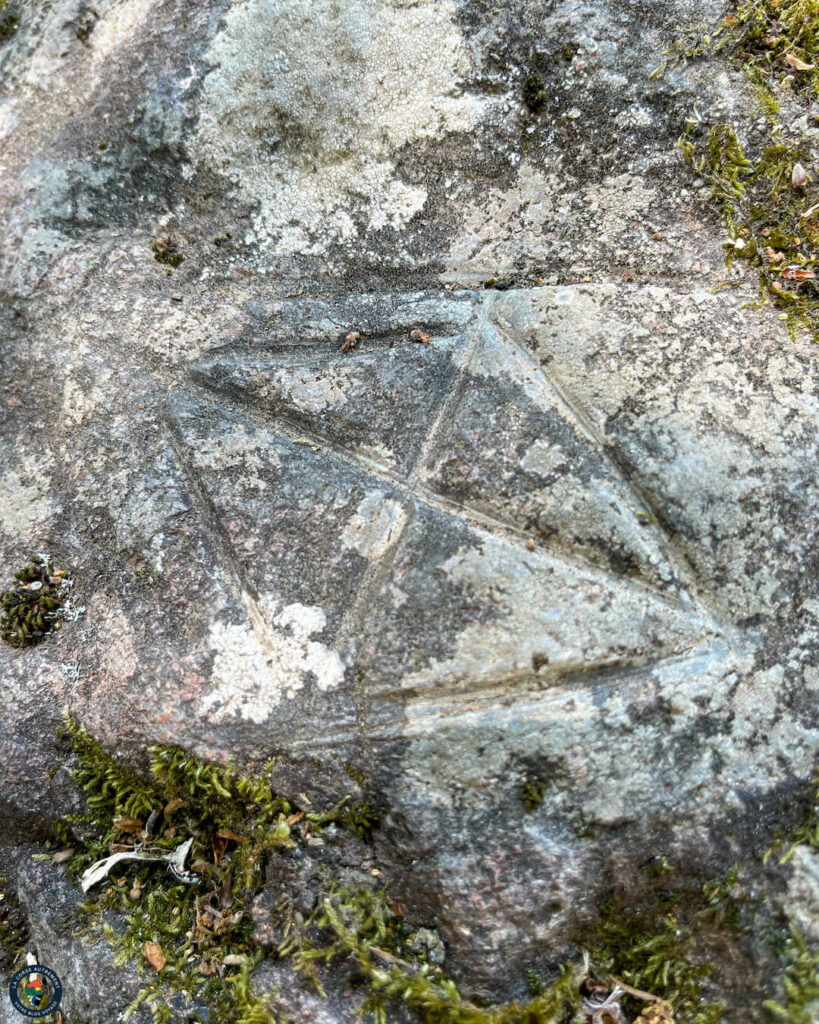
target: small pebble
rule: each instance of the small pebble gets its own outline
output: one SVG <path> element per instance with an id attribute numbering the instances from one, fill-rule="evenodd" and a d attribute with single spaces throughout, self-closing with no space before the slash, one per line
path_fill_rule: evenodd
<path id="1" fill-rule="evenodd" d="M 793 188 L 801 188 L 808 184 L 808 177 L 804 167 L 798 162 L 793 166 L 791 182 Z"/>
<path id="2" fill-rule="evenodd" d="M 172 293 L 171 297 L 172 301 L 177 302 L 183 302 L 183 297 L 181 293 L 175 292 L 177 293 Z"/>

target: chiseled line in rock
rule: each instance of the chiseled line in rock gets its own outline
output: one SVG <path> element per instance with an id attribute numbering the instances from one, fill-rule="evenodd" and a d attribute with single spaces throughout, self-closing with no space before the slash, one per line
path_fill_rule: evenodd
<path id="1" fill-rule="evenodd" d="M 455 385 L 440 403 L 432 428 L 427 432 L 420 452 L 408 477 L 408 484 L 414 493 L 433 495 L 420 478 L 426 468 L 428 460 L 446 427 L 451 427 L 454 423 L 463 398 L 482 338 L 482 331 L 485 321 L 478 315 L 470 326 L 473 326 L 474 337 L 468 346 L 466 354 L 457 368 Z M 497 525 L 502 525 L 499 520 Z"/>
<path id="2" fill-rule="evenodd" d="M 532 534 L 504 521 L 436 493 L 420 482 L 410 483 L 407 478 L 369 457 L 351 452 L 329 439 L 303 426 L 296 420 L 281 414 L 269 414 L 262 408 L 250 409 L 229 392 L 189 381 L 185 384 L 186 389 L 211 405 L 217 395 L 227 406 L 240 415 L 260 421 L 264 428 L 296 442 L 307 442 L 324 454 L 335 457 L 351 467 L 371 474 L 386 486 L 412 498 L 491 536 L 523 547 Z M 568 566 L 590 574 L 598 581 L 611 586 L 622 587 L 650 596 L 670 610 L 679 611 L 687 610 L 684 603 L 640 580 L 620 576 L 578 554 L 569 555 L 549 549 L 541 555 L 556 563 Z M 701 615 L 706 624 L 712 620 L 711 615 Z"/>
<path id="3" fill-rule="evenodd" d="M 497 295 L 487 298 L 487 314 L 493 317 L 493 323 L 501 335 L 519 352 L 523 354 L 532 367 L 536 368 L 546 379 L 559 402 L 590 442 L 594 444 L 609 467 L 636 504 L 645 506 L 654 517 L 657 530 L 663 541 L 662 547 L 668 558 L 669 562 L 690 595 L 691 601 L 702 619 L 712 624 L 715 631 L 727 637 L 733 632 L 718 610 L 707 601 L 682 552 L 678 551 L 676 541 L 662 528 L 660 511 L 644 490 L 632 479 L 624 466 L 598 431 L 594 423 L 582 407 L 577 404 L 565 390 L 557 378 L 552 374 L 522 345 L 513 338 L 494 318 L 492 308 L 497 300 Z"/>
<path id="4" fill-rule="evenodd" d="M 630 680 L 658 667 L 692 662 L 702 657 L 702 652 L 715 638 L 713 634 L 705 633 L 680 650 L 668 643 L 664 649 L 641 655 L 601 658 L 591 664 L 568 666 L 561 670 L 539 673 L 527 667 L 494 676 L 480 678 L 473 686 L 461 680 L 402 688 L 398 690 L 380 689 L 373 695 L 385 707 L 399 700 L 405 708 L 434 707 L 439 704 L 463 703 L 494 699 L 499 707 L 516 703 L 522 694 L 536 695 L 563 694 L 584 690 L 597 690 L 610 685 L 622 686 Z M 509 690 L 510 686 L 521 688 Z"/>
<path id="5" fill-rule="evenodd" d="M 367 293 L 341 297 L 341 303 L 347 302 L 350 308 L 339 309 L 339 296 L 309 296 L 280 298 L 281 308 L 265 317 L 257 317 L 254 325 L 252 312 L 248 317 L 247 327 L 262 341 L 240 336 L 234 340 L 228 340 L 202 354 L 201 358 L 214 354 L 249 354 L 257 357 L 271 351 L 266 346 L 272 344 L 291 353 L 306 348 L 316 355 L 319 348 L 326 352 L 327 347 L 338 342 L 349 330 L 360 330 L 370 346 L 380 349 L 397 340 L 406 338 L 411 329 L 421 327 L 437 335 L 451 335 L 464 329 L 473 317 L 482 296 L 482 290 L 471 288 L 454 289 L 428 288 L 409 292 Z M 372 317 L 376 322 L 371 328 L 365 323 L 357 323 L 353 306 L 363 298 L 368 300 L 376 295 L 375 308 L 365 309 L 363 318 Z M 435 318 L 425 317 L 423 307 L 432 303 L 445 305 L 451 315 Z M 302 323 L 297 319 L 284 322 L 286 314 L 306 310 L 309 315 Z M 333 324 L 333 329 L 320 328 L 316 323 L 321 316 Z M 259 300 L 261 293 L 244 300 L 245 304 Z M 391 300 L 397 300 L 397 307 L 390 307 Z M 283 322 L 274 323 L 277 316 Z M 228 278 L 223 283 L 232 283 Z"/>
<path id="6" fill-rule="evenodd" d="M 188 373 L 196 372 L 199 367 L 211 361 L 232 359 L 240 365 L 247 362 L 255 363 L 266 360 L 284 368 L 316 365 L 337 354 L 338 350 L 329 347 L 338 340 L 334 338 L 310 339 L 298 341 L 271 341 L 268 348 L 256 341 L 233 340 L 204 351 L 186 366 Z M 366 348 L 358 347 L 345 355 L 348 362 L 357 356 L 391 350 L 396 341 L 405 339 L 405 334 L 395 334 L 368 337 Z"/>
<path id="7" fill-rule="evenodd" d="M 591 664 L 569 666 L 552 674 L 535 672 L 527 668 L 480 680 L 478 684 L 471 687 L 467 684 L 416 686 L 401 691 L 407 698 L 407 705 L 411 708 L 435 707 L 444 695 L 447 705 L 452 701 L 462 703 L 495 698 L 500 705 L 517 702 L 521 694 L 530 696 L 555 694 L 560 695 L 582 690 L 597 690 L 610 685 L 622 686 L 626 682 L 658 667 L 692 662 L 701 658 L 704 645 L 712 638 L 704 634 L 680 650 L 669 644 L 665 649 L 641 655 L 601 658 Z M 509 690 L 508 685 L 523 684 L 520 690 Z M 385 692 L 385 704 L 392 695 Z"/>
<path id="8" fill-rule="evenodd" d="M 552 703 L 558 704 L 568 697 L 586 692 L 621 692 L 632 678 L 639 679 L 645 672 L 675 664 L 681 665 L 698 660 L 699 655 L 689 648 L 690 653 L 678 654 L 638 663 L 625 664 L 622 669 L 616 665 L 592 666 L 581 672 L 573 673 L 544 686 L 538 677 L 526 672 L 512 673 L 488 686 L 462 690 L 439 687 L 414 699 L 410 690 L 384 691 L 380 707 L 388 708 L 392 704 L 395 709 L 393 716 L 368 730 L 367 740 L 406 739 L 425 731 L 434 723 L 438 727 L 488 713 L 526 707 L 541 709 Z M 351 732 L 336 731 L 315 734 L 309 739 L 297 740 L 286 746 L 289 752 L 317 743 L 340 743 L 352 738 Z M 500 689 L 504 682 L 529 682 L 533 684 L 514 691 Z M 417 721 L 408 722 L 406 713 L 414 711 L 421 716 Z M 443 713 L 434 714 L 436 705 L 447 710 Z"/>
<path id="9" fill-rule="evenodd" d="M 438 406 L 433 424 L 425 436 L 424 441 L 412 467 L 404 480 L 397 477 L 393 483 L 401 492 L 401 504 L 404 520 L 395 537 L 391 537 L 387 547 L 366 569 L 351 606 L 342 617 L 335 635 L 336 645 L 346 644 L 364 632 L 368 610 L 391 573 L 400 543 L 415 518 L 415 509 L 418 496 L 418 476 L 441 433 L 451 422 L 462 397 L 463 383 L 474 358 L 479 342 L 479 332 L 475 330 L 475 336 L 469 344 L 466 358 L 457 369 L 456 386 L 443 396 Z M 369 690 L 360 694 L 357 703 L 359 718 L 363 731 L 369 735 L 368 714 L 371 697 Z"/>
<path id="10" fill-rule="evenodd" d="M 182 471 L 192 497 L 200 512 L 200 524 L 207 533 L 232 585 L 235 595 L 244 608 L 248 623 L 265 651 L 282 668 L 272 629 L 265 616 L 256 589 L 248 577 L 243 565 L 221 520 L 219 513 L 202 480 L 199 471 L 186 452 L 184 435 L 171 413 L 165 409 L 161 418 L 167 430 L 172 448 Z"/>

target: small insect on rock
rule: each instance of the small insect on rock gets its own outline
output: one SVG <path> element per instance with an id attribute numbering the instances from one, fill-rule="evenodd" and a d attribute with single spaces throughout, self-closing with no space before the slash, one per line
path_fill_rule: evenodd
<path id="1" fill-rule="evenodd" d="M 350 331 L 346 336 L 341 348 L 341 352 L 346 354 L 356 347 L 360 338 L 360 332 L 356 331 Z"/>

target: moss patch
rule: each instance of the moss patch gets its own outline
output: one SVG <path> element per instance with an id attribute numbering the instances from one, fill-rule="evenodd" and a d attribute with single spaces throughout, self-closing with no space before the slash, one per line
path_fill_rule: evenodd
<path id="1" fill-rule="evenodd" d="M 523 88 L 523 98 L 526 105 L 531 111 L 536 112 L 540 110 L 546 102 L 547 96 L 543 79 L 541 75 L 536 72 L 531 72 L 526 79 Z"/>
<path id="2" fill-rule="evenodd" d="M 152 250 L 156 261 L 173 268 L 178 267 L 184 259 L 183 255 L 179 250 L 179 246 L 173 239 L 167 238 L 156 238 L 152 244 Z"/>
<path id="3" fill-rule="evenodd" d="M 86 794 L 87 814 L 70 816 L 58 829 L 58 838 L 77 851 L 67 867 L 75 881 L 90 864 L 114 851 L 131 850 L 138 844 L 154 853 L 168 853 L 186 839 L 194 839 L 189 863 L 199 884 L 179 883 L 161 863 L 123 862 L 92 892 L 83 907 L 83 931 L 107 937 L 118 963 L 135 962 L 147 980 L 130 1009 L 147 1003 L 156 1022 L 171 1020 L 168 996 L 181 993 L 195 1020 L 197 1008 L 209 1008 L 202 1020 L 251 1024 L 273 1020 L 263 1003 L 251 994 L 250 973 L 261 956 L 251 941 L 250 902 L 263 877 L 263 862 L 272 849 L 295 847 L 300 830 L 288 803 L 271 792 L 267 769 L 256 775 L 238 772 L 232 767 L 206 764 L 177 749 L 157 747 L 151 750 L 151 779 L 145 780 L 117 764 L 81 726 L 68 719 L 64 736 L 78 762 L 73 776 Z"/>
<path id="4" fill-rule="evenodd" d="M 71 585 L 64 570 L 55 570 L 52 561 L 45 556 L 36 555 L 15 575 L 16 583 L 0 594 L 0 635 L 7 643 L 17 648 L 36 644 L 61 626 L 62 619 L 62 609 Z"/>
<path id="5" fill-rule="evenodd" d="M 0 0 L 0 43 L 7 41 L 15 34 L 19 26 L 19 18 L 15 10 L 10 5 L 8 0 Z"/>
<path id="6" fill-rule="evenodd" d="M 66 867 L 75 879 L 91 864 L 117 850 L 132 849 L 138 842 L 153 852 L 170 851 L 192 837 L 191 867 L 202 878 L 199 885 L 179 884 L 161 863 L 119 863 L 82 906 L 82 931 L 107 936 L 119 963 L 136 963 L 146 980 L 133 1005 L 147 1004 L 157 1022 L 170 1020 L 169 997 L 182 993 L 190 1020 L 255 1024 L 274 1021 L 273 1009 L 252 991 L 252 972 L 265 954 L 253 941 L 251 903 L 277 858 L 302 860 L 329 825 L 367 831 L 373 826 L 372 810 L 367 805 L 348 808 L 346 800 L 322 813 L 300 811 L 271 790 L 268 766 L 256 774 L 203 762 L 180 749 L 152 748 L 150 778 L 144 779 L 117 764 L 80 725 L 69 720 L 63 737 L 77 761 L 74 776 L 86 795 L 88 813 L 69 817 L 58 829 L 58 839 L 77 851 Z M 402 1003 L 429 1024 L 568 1024 L 580 1001 L 581 969 L 568 965 L 527 1002 L 481 1007 L 466 999 L 442 969 L 414 950 L 400 911 L 383 890 L 365 885 L 344 884 L 327 868 L 310 915 L 293 910 L 300 894 L 283 892 L 274 927 L 281 940 L 272 955 L 290 958 L 309 984 L 323 993 L 319 967 L 332 963 L 334 977 L 345 979 L 360 993 L 363 1006 L 377 1024 L 385 1023 L 390 1006 Z"/>
<path id="7" fill-rule="evenodd" d="M 754 1004 L 797 1024 L 806 1024 L 815 992 L 816 955 L 798 932 L 787 932 L 762 900 L 752 898 L 737 869 L 708 883 L 677 879 L 675 869 L 662 857 L 647 865 L 634 892 L 620 885 L 600 909 L 599 921 L 575 935 L 576 958 L 543 977 L 531 970 L 526 977 L 531 999 L 486 1006 L 466 999 L 443 969 L 419 951 L 401 909 L 367 872 L 354 881 L 314 853 L 346 827 L 348 842 L 369 813 L 345 800 L 325 811 L 306 811 L 277 795 L 270 786 L 271 764 L 253 772 L 207 763 L 177 748 L 152 747 L 150 777 L 144 778 L 117 764 L 79 724 L 68 721 L 64 736 L 76 760 L 75 777 L 87 796 L 87 813 L 71 817 L 58 828 L 58 840 L 77 851 L 66 867 L 76 880 L 92 862 L 138 844 L 152 853 L 170 852 L 192 838 L 189 868 L 200 884 L 180 883 L 161 862 L 122 862 L 89 894 L 78 926 L 91 937 L 105 935 L 119 962 L 136 964 L 145 980 L 132 1006 L 147 1005 L 158 1022 L 170 1021 L 169 999 L 182 1000 L 189 1021 L 216 1024 L 275 1024 L 275 1007 L 253 989 L 253 971 L 265 957 L 286 958 L 320 996 L 331 981 L 335 998 L 342 992 L 377 1024 L 386 1024 L 393 1009 L 401 1004 L 425 1024 L 570 1024 L 581 1003 L 581 983 L 588 978 L 612 987 L 616 981 L 672 1004 L 676 1024 L 715 1024 L 724 1018 L 723 1007 L 708 994 L 721 988 L 711 979 L 712 964 L 744 961 L 755 981 Z M 752 937 L 767 933 L 783 968 L 780 991 L 762 990 Z M 621 1001 L 628 1020 L 650 1006 L 627 991 Z M 799 825 L 787 841 L 811 839 L 814 818 Z M 263 940 L 253 933 L 261 905 L 270 922 Z M 304 877 L 298 866 L 307 864 L 311 890 L 306 910 Z M 342 858 L 348 864 L 365 855 L 363 845 Z M 253 902 L 264 889 L 266 898 L 275 890 L 273 902 Z"/>
<path id="8" fill-rule="evenodd" d="M 547 780 L 531 774 L 528 774 L 521 778 L 519 785 L 519 797 L 524 808 L 527 812 L 531 813 L 538 809 L 542 803 L 544 799 L 547 786 Z"/>
<path id="9" fill-rule="evenodd" d="M 580 1005 L 577 973 L 570 967 L 564 968 L 557 980 L 526 1003 L 511 1002 L 488 1007 L 480 1006 L 462 997 L 455 984 L 440 969 L 415 957 L 407 946 L 401 922 L 390 910 L 383 893 L 343 887 L 331 888 L 322 895 L 312 916 L 299 927 L 288 922 L 288 935 L 279 954 L 293 956 L 297 969 L 323 993 L 315 968 L 317 961 L 352 966 L 368 992 L 362 1010 L 372 1015 L 374 1024 L 387 1024 L 389 1006 L 402 1003 L 412 1009 L 425 1024 L 545 1024 L 570 1020 Z"/>
<path id="10" fill-rule="evenodd" d="M 699 115 L 690 121 L 679 143 L 688 162 L 708 181 L 726 222 L 732 240 L 726 246 L 727 263 L 738 257 L 753 266 L 759 274 L 761 301 L 772 301 L 781 311 L 794 339 L 801 330 L 819 341 L 819 187 L 810 169 L 809 148 L 803 131 L 794 128 L 800 109 L 808 121 L 813 120 L 811 106 L 819 95 L 819 0 L 749 0 L 738 5 L 711 34 L 697 31 L 671 45 L 666 52 L 667 61 L 656 72 L 662 74 L 667 64 L 696 59 L 716 50 L 744 68 L 751 81 L 759 110 L 748 109 L 735 123 L 713 123 Z M 779 121 L 781 103 L 788 101 L 790 130 Z M 756 123 L 761 110 L 767 127 L 761 131 Z"/>
<path id="11" fill-rule="evenodd" d="M 778 951 L 783 965 L 785 997 L 784 1003 L 774 1000 L 765 1001 L 764 1005 L 777 1019 L 786 1021 L 790 1024 L 815 1024 L 819 1010 L 819 950 L 811 951 L 798 929 L 792 928 Z"/>
<path id="12" fill-rule="evenodd" d="M 26 917 L 12 890 L 6 885 L 6 879 L 0 876 L 0 972 L 11 973 L 24 963 L 25 950 L 29 935 Z"/>
<path id="13" fill-rule="evenodd" d="M 678 1024 L 717 1024 L 723 1017 L 722 1005 L 704 999 L 703 982 L 713 970 L 708 960 L 698 959 L 697 951 L 703 906 L 697 907 L 701 893 L 670 889 L 640 901 L 613 896 L 601 907 L 601 918 L 592 955 L 595 963 L 632 987 L 653 993 L 672 1004 Z M 627 1009 L 639 1014 L 641 1005 L 633 1001 Z"/>

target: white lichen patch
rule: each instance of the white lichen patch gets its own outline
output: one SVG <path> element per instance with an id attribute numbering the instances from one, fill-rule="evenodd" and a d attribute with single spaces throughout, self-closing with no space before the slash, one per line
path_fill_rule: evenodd
<path id="1" fill-rule="evenodd" d="M 528 472 L 547 476 L 559 468 L 565 466 L 567 461 L 566 454 L 559 445 L 538 439 L 528 448 L 520 462 L 521 468 Z"/>
<path id="2" fill-rule="evenodd" d="M 453 19 L 456 6 L 448 0 L 354 0 L 340 5 L 333 0 L 250 0 L 233 5 L 205 57 L 215 68 L 204 83 L 196 149 L 213 168 L 233 179 L 246 199 L 260 203 L 255 225 L 255 239 L 283 253 L 323 251 L 329 243 L 357 236 L 361 225 L 373 230 L 389 225 L 398 229 L 424 206 L 426 190 L 395 178 L 393 156 L 400 147 L 450 131 L 472 129 L 483 114 L 487 101 L 465 95 L 458 84 L 469 66 L 463 38 Z"/>
<path id="3" fill-rule="evenodd" d="M 525 160 L 520 166 L 516 183 L 512 187 L 495 189 L 468 204 L 462 212 L 461 228 L 453 240 L 442 282 L 464 284 L 513 273 L 522 259 L 539 260 L 565 258 L 578 273 L 581 269 L 580 253 L 573 251 L 576 242 L 563 240 L 563 227 L 590 213 L 594 218 L 596 243 L 615 246 L 628 225 L 641 224 L 649 214 L 655 194 L 630 175 L 611 176 L 580 191 L 568 185 L 559 163 L 551 170 L 544 171 Z"/>
<path id="4" fill-rule="evenodd" d="M 241 477 L 244 486 L 262 492 L 269 486 L 262 472 L 278 465 L 280 460 L 277 450 L 270 448 L 261 451 L 259 443 L 250 433 L 237 429 L 228 435 L 215 437 L 203 437 L 197 442 L 196 460 L 198 467 L 221 471 L 236 469 L 241 470 Z"/>
<path id="5" fill-rule="evenodd" d="M 23 535 L 29 532 L 34 525 L 48 518 L 53 510 L 48 494 L 49 488 L 49 481 L 40 467 L 36 472 L 20 474 L 16 469 L 5 472 L 0 479 L 0 526 L 4 532 L 12 536 Z"/>
<path id="6" fill-rule="evenodd" d="M 341 538 L 342 545 L 346 548 L 352 548 L 368 560 L 380 557 L 400 533 L 406 520 L 406 514 L 399 502 L 384 497 L 383 492 L 371 492 L 363 499 L 355 513 L 349 521 Z"/>
<path id="7" fill-rule="evenodd" d="M 118 603 L 112 603 L 111 596 L 99 593 L 92 598 L 89 608 L 89 620 L 95 622 L 98 640 L 95 646 L 95 660 L 99 669 L 107 679 L 122 682 L 134 675 L 138 666 L 133 632 L 126 616 Z"/>
<path id="8" fill-rule="evenodd" d="M 90 37 L 91 46 L 95 56 L 102 60 L 108 58 L 116 48 L 132 37 L 148 20 L 153 8 L 158 6 L 158 0 L 126 0 L 113 4 L 97 23 Z"/>
<path id="9" fill-rule="evenodd" d="M 293 699 L 312 675 L 319 690 L 326 691 L 339 685 L 343 681 L 344 665 L 338 653 L 312 637 L 326 626 L 326 617 L 322 608 L 295 603 L 282 607 L 275 599 L 268 597 L 264 603 L 264 617 L 269 626 L 258 622 L 235 624 L 214 623 L 210 628 L 209 643 L 215 654 L 211 676 L 213 688 L 202 700 L 202 709 L 218 722 L 235 716 L 259 724 L 267 720 L 272 710 L 284 699 Z"/>
<path id="10" fill-rule="evenodd" d="M 343 380 L 339 377 L 319 376 L 314 366 L 301 366 L 295 365 L 274 371 L 270 377 L 270 389 L 273 394 L 280 394 L 300 410 L 319 415 L 330 409 L 339 410 L 347 404 L 348 399 Z"/>

